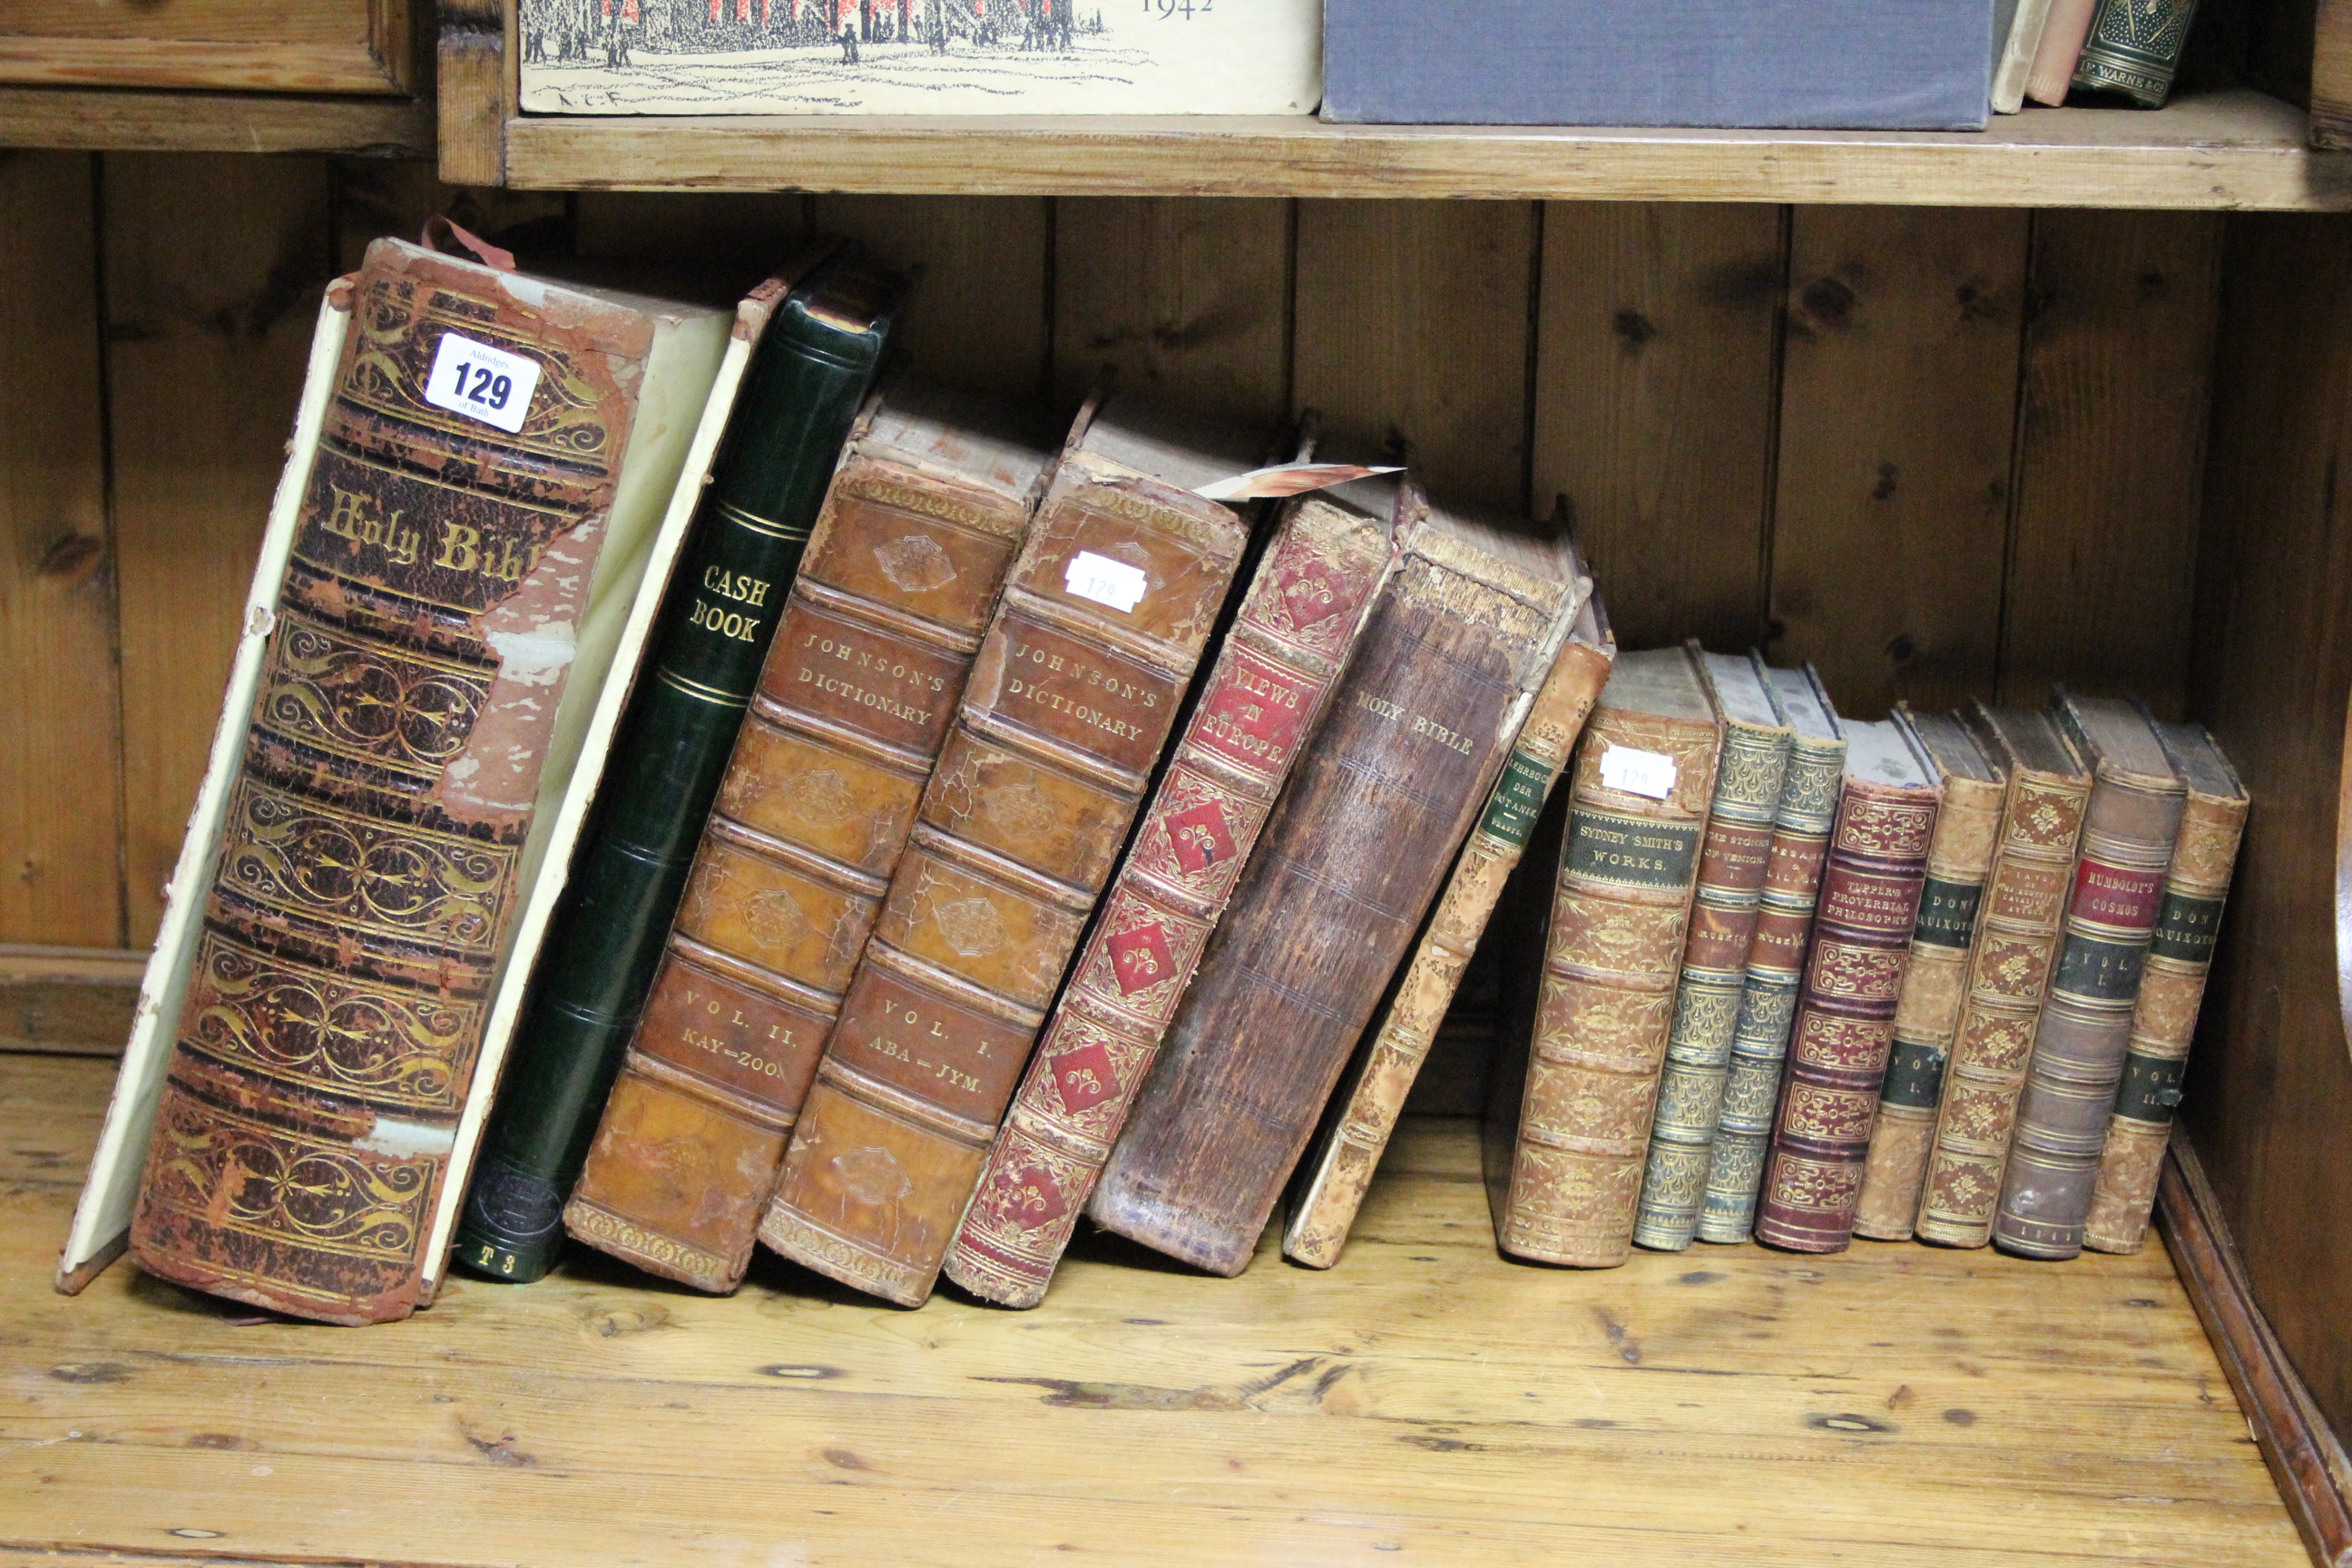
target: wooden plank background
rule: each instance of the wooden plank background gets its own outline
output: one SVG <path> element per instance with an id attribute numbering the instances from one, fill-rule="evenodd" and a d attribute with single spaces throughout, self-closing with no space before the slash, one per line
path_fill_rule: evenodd
<path id="1" fill-rule="evenodd" d="M 1105 373 L 1179 402 L 1255 419 L 1315 406 L 1336 444 L 1409 450 L 1442 496 L 1575 515 L 1628 647 L 1687 636 L 1817 663 L 1847 711 L 1876 718 L 1897 698 L 1942 706 L 1971 692 L 2034 701 L 2053 679 L 2138 690 L 2164 712 L 2182 710 L 2223 220 L 2220 216 L 1621 204 L 544 194 L 457 190 L 421 164 L 287 155 L 0 153 L 0 183 L 22 220 L 0 231 L 6 458 L 0 465 L 0 633 L 15 679 L 0 690 L 0 942 L 143 946 L 194 788 L 320 285 L 378 233 L 415 234 L 430 211 L 589 254 L 759 269 L 813 228 L 847 233 L 927 275 L 907 336 L 918 362 L 965 383 L 1072 401 Z"/>

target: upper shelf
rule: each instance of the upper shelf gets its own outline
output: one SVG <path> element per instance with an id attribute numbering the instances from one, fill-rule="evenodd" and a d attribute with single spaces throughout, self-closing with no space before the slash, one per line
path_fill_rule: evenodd
<path id="1" fill-rule="evenodd" d="M 2188 96 L 2159 111 L 2046 108 L 2000 118 L 1982 133 L 1332 125 L 1309 118 L 585 117 L 509 115 L 503 122 L 507 183 L 535 188 L 751 190 L 938 194 L 1612 199 L 1982 205 L 2352 209 L 2352 154 L 2311 152 L 2303 111 L 2256 91 L 2233 89 Z"/>
<path id="2" fill-rule="evenodd" d="M 415 157 L 428 154 L 435 146 L 433 105 L 430 100 L 127 89 L 103 88 L 0 86 L 0 146 L 83 151 L 239 152 L 260 153 L 323 152 Z"/>

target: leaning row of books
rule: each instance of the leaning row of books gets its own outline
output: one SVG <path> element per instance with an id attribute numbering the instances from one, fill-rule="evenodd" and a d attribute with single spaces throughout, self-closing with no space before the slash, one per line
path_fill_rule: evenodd
<path id="1" fill-rule="evenodd" d="M 431 1300 L 451 1256 L 493 1279 L 537 1279 L 569 1237 L 705 1291 L 734 1289 L 756 1244 L 892 1302 L 920 1304 L 941 1276 L 1008 1306 L 1039 1302 L 1081 1218 L 1224 1275 L 1245 1268 L 1286 1189 L 1291 1257 L 1332 1265 L 1442 1017 L 1517 866 L 1519 1016 L 1490 1105 L 1498 1237 L 1516 1255 L 1592 1266 L 1698 1236 L 1828 1250 L 1860 1230 L 2062 1253 L 2138 1242 L 2244 802 L 2209 739 L 2109 700 L 1842 722 L 1811 674 L 1680 647 L 1618 656 L 1589 571 L 1561 528 L 1448 505 L 1400 469 L 1331 460 L 1298 433 L 1217 425 L 1113 391 L 1075 413 L 938 388 L 887 363 L 904 283 L 847 247 L 818 245 L 729 313 L 522 275 L 505 254 L 441 225 L 443 248 L 382 240 L 330 296 L 207 777 L 60 1280 L 76 1289 L 119 1250 L 178 1283 L 326 1321 L 382 1321 Z"/>

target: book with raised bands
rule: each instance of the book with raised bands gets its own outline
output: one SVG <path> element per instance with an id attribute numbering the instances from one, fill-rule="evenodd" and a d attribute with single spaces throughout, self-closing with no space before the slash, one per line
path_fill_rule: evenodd
<path id="1" fill-rule="evenodd" d="M 739 1285 L 795 1117 L 906 839 L 1002 584 L 1048 478 L 1064 431 L 1039 410 L 909 381 L 892 386 L 852 437 L 783 605 L 763 605 L 767 584 L 746 585 L 740 595 L 781 620 L 702 841 L 668 946 L 563 1220 L 572 1236 L 656 1273 L 712 1292 Z"/>
<path id="2" fill-rule="evenodd" d="M 2058 940 L 2091 781 L 2071 742 L 2044 711 L 2004 707 L 1969 710 L 1970 723 L 1986 750 L 2005 752 L 2009 767 L 2000 838 L 1988 876 L 1969 958 L 1966 995 L 1954 1034 L 1915 1231 L 1923 1239 L 1956 1246 L 1979 1247 L 1988 1242 L 2015 1111 Z"/>
<path id="3" fill-rule="evenodd" d="M 203 911 L 174 902 L 147 995 L 160 1029 L 177 1023 L 128 1244 L 142 1268 L 186 1286 L 305 1317 L 351 1324 L 401 1317 L 418 1304 L 487 1031 L 524 904 L 539 883 L 606 671 L 616 653 L 729 335 L 730 312 L 530 277 L 389 239 L 376 241 L 356 278 L 334 285 L 352 313 L 328 384 L 319 358 L 247 621 L 262 637 L 244 734 L 226 717 L 177 885 Z M 163 1041 L 134 1042 L 124 1081 L 135 1085 Z"/>
<path id="4" fill-rule="evenodd" d="M 1506 1037 L 1487 1109 L 1485 1171 L 1499 1247 L 1515 1257 L 1578 1267 L 1615 1267 L 1630 1255 L 1647 1144 L 1723 740 L 1723 721 L 1697 653 L 1682 646 L 1619 656 L 1571 766 L 1566 803 L 1538 847 L 1551 852 L 1535 882 L 1549 893 L 1539 976 L 1521 975 L 1522 994 L 1532 984 L 1535 1005 L 1514 1010 L 1527 1038 Z"/>
<path id="5" fill-rule="evenodd" d="M 1769 853 L 1774 821 L 1793 734 L 1759 655 L 1702 655 L 1702 663 L 1724 715 L 1726 733 L 1702 854 L 1633 1237 L 1637 1245 L 1674 1251 L 1688 1247 L 1697 1224 Z"/>
<path id="6" fill-rule="evenodd" d="M 2062 689 L 2053 704 L 2055 717 L 2093 770 L 2093 783 L 2059 955 L 2042 1009 L 1994 1220 L 1993 1239 L 2006 1250 L 2037 1258 L 2071 1258 L 2082 1249 L 2083 1227 L 2124 1068 L 2140 981 L 2162 904 L 2166 875 L 2184 813 L 2188 791 L 2143 710 L 2126 700 L 2079 697 Z"/>
<path id="7" fill-rule="evenodd" d="M 962 701 L 800 1114 L 759 1238 L 788 1258 L 884 1299 L 912 1307 L 927 1299 L 1071 956 L 1128 836 L 1249 541 L 1242 515 L 1194 491 L 1258 465 L 1265 452 L 1254 433 L 1185 420 L 1115 398 L 1062 459 L 973 664 Z"/>
<path id="8" fill-rule="evenodd" d="M 1840 721 L 1811 668 L 1770 671 L 1770 678 L 1794 732 L 1775 816 L 1770 854 L 1751 943 L 1696 1235 L 1717 1244 L 1745 1241 L 1750 1235 L 1781 1084 L 1828 840 L 1842 792 L 1846 745 Z"/>
<path id="9" fill-rule="evenodd" d="M 2200 725 L 2158 722 L 2156 731 L 2189 794 L 2134 1011 L 2126 1061 L 2084 1226 L 2084 1246 L 2104 1252 L 2133 1253 L 2144 1240 L 2233 868 L 2250 804 L 2242 784 L 2210 735 Z"/>
<path id="10" fill-rule="evenodd" d="M 1847 1247 L 1921 899 L 1940 795 L 1937 770 L 1902 721 L 1847 723 L 1848 751 L 1840 805 L 1826 859 L 1755 1234 L 1764 1243 L 1810 1252 L 1836 1252 Z"/>
<path id="11" fill-rule="evenodd" d="M 949 1278 L 984 1299 L 1020 1308 L 1039 1302 L 1284 783 L 1312 736 L 1381 584 L 1396 560 L 1391 545 L 1400 522 L 1419 512 L 1418 490 L 1393 479 L 1372 479 L 1291 500 L 1247 592 L 1017 1093 L 944 1266 Z"/>
<path id="12" fill-rule="evenodd" d="M 1986 877 L 1998 839 L 2007 772 L 2004 753 L 1991 754 L 1957 717 L 1897 710 L 1897 720 L 1906 723 L 1941 776 L 1943 793 L 1889 1053 L 1854 1220 L 1854 1234 L 1872 1239 L 1904 1240 L 1912 1235 L 1951 1041 L 1965 994 L 1968 962 Z"/>
<path id="13" fill-rule="evenodd" d="M 1433 915 L 1338 1103 L 1291 1213 L 1283 1241 L 1286 1256 L 1309 1267 L 1329 1268 L 1338 1261 L 1372 1177 L 1486 925 L 1523 854 L 1613 663 L 1616 648 L 1598 592 L 1588 599 L 1528 715 Z"/>

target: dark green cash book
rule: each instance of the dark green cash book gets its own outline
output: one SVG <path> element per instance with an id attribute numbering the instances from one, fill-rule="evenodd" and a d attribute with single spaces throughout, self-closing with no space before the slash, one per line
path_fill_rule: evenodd
<path id="1" fill-rule="evenodd" d="M 905 294 L 906 281 L 850 250 L 823 259 L 794 284 L 760 340 L 672 579 L 657 628 L 612 747 L 590 831 L 544 943 L 455 1243 L 458 1261 L 492 1279 L 537 1280 L 551 1267 L 562 1240 L 561 1215 L 654 976 L 693 855 L 840 450 L 870 389 Z"/>

